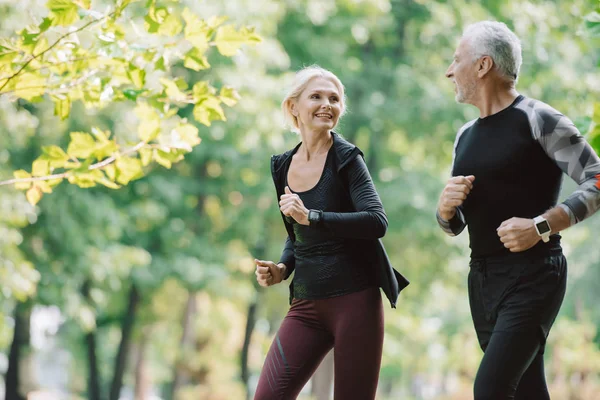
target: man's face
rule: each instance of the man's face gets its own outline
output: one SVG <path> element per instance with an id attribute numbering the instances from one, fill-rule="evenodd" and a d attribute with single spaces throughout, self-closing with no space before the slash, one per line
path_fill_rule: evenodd
<path id="1" fill-rule="evenodd" d="M 452 64 L 449 67 L 446 73 L 446 77 L 450 78 L 455 85 L 456 101 L 460 103 L 471 103 L 474 95 L 477 84 L 476 65 L 476 60 L 473 60 L 470 44 L 463 38 L 457 47 Z"/>

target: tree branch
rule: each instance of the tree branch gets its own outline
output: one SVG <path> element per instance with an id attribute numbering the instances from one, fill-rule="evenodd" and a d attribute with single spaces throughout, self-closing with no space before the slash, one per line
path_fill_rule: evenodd
<path id="1" fill-rule="evenodd" d="M 68 60 L 57 62 L 53 62 L 52 64 L 48 65 L 41 66 L 40 68 L 33 69 L 28 72 L 36 72 L 62 65 L 64 65 L 72 63 L 79 61 L 83 61 L 96 59 L 100 57 L 99 55 L 89 55 L 89 56 L 70 59 Z M 13 76 L 7 75 L 6 76 L 0 77 L 0 81 L 7 79 L 9 79 Z M 10 92 L 6 92 L 4 93 L 8 93 Z"/>
<path id="2" fill-rule="evenodd" d="M 0 91 L 6 87 L 10 81 L 22 73 L 25 68 L 35 59 L 42 56 L 53 48 L 61 42 L 62 40 L 71 35 L 79 32 L 83 30 L 92 25 L 102 21 L 114 15 L 117 11 L 114 11 L 102 17 L 91 21 L 85 24 L 79 28 L 71 32 L 64 34 L 57 39 L 54 43 L 44 50 L 37 54 L 32 56 L 19 70 L 9 77 L 3 79 L 6 79 L 6 82 L 0 86 Z"/>
<path id="3" fill-rule="evenodd" d="M 63 173 L 39 177 L 21 178 L 17 178 L 4 181 L 0 181 L 0 186 L 14 184 L 23 183 L 27 183 L 39 181 L 45 181 L 57 179 L 64 179 L 69 177 L 73 175 L 73 171 L 68 171 Z M 142 148 L 148 144 L 144 140 L 134 146 L 122 152 L 109 157 L 102 161 L 95 164 L 90 165 L 87 170 L 91 171 L 101 169 L 102 169 L 114 162 L 118 157 L 125 156 L 138 151 Z"/>
<path id="4" fill-rule="evenodd" d="M 114 162 L 119 157 L 128 155 L 139 151 L 139 150 L 147 145 L 152 148 L 169 149 L 178 149 L 176 147 L 165 145 L 149 145 L 147 142 L 143 141 L 130 148 L 120 153 L 115 154 L 100 162 L 91 165 L 87 168 L 90 171 L 102 169 Z M 17 178 L 4 181 L 0 181 L 0 186 L 22 183 L 27 183 L 39 181 L 45 181 L 57 179 L 64 179 L 70 177 L 73 173 L 73 171 L 69 171 L 62 173 L 39 177 L 21 178 Z"/>

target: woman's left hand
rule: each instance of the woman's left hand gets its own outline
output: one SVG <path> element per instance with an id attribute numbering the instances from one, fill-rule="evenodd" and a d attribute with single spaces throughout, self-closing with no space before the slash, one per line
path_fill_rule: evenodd
<path id="1" fill-rule="evenodd" d="M 308 209 L 304 205 L 302 201 L 297 194 L 292 193 L 287 185 L 285 188 L 285 194 L 282 195 L 279 203 L 281 212 L 286 216 L 290 217 L 300 224 L 305 225 L 309 225 L 308 216 Z"/>

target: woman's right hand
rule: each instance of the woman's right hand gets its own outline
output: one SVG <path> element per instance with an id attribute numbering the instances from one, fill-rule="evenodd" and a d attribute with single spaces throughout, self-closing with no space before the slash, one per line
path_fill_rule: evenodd
<path id="1" fill-rule="evenodd" d="M 260 286 L 267 287 L 281 282 L 282 281 L 286 271 L 286 267 L 284 263 L 276 264 L 271 261 L 266 261 L 254 259 L 257 267 L 255 274 L 258 282 Z"/>

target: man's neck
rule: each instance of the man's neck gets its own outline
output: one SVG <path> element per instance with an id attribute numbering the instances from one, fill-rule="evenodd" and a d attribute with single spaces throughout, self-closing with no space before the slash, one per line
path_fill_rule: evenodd
<path id="1" fill-rule="evenodd" d="M 489 84 L 481 87 L 475 100 L 472 104 L 476 106 L 480 111 L 480 118 L 484 118 L 497 113 L 509 107 L 519 95 L 513 85 L 509 86 L 505 83 L 500 84 Z"/>

